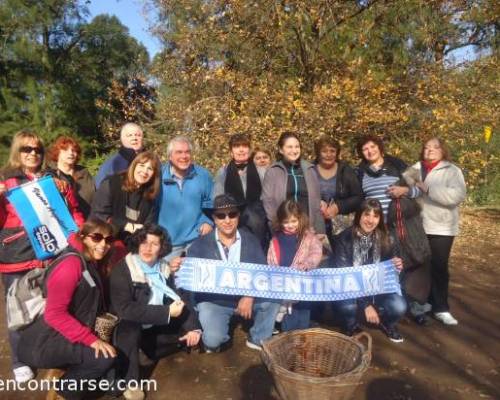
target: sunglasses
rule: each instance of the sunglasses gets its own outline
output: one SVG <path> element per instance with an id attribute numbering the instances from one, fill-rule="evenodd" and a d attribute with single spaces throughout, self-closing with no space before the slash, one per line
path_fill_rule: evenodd
<path id="1" fill-rule="evenodd" d="M 213 214 L 215 218 L 222 220 L 228 217 L 231 219 L 238 217 L 239 213 L 238 211 L 234 211 L 226 213 L 222 212 L 217 212 Z"/>
<path id="2" fill-rule="evenodd" d="M 37 154 L 41 154 L 43 153 L 43 149 L 40 147 L 25 146 L 21 146 L 19 150 L 21 153 L 25 153 L 29 154 L 33 152 L 33 151 Z"/>
<path id="3" fill-rule="evenodd" d="M 95 243 L 100 243 L 103 239 L 105 242 L 105 243 L 109 245 L 113 243 L 115 239 L 113 236 L 106 236 L 106 237 L 100 233 L 93 233 L 86 235 Z"/>

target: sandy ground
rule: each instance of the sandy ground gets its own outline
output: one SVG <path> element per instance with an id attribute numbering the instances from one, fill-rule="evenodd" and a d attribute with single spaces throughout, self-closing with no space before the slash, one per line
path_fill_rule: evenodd
<path id="1" fill-rule="evenodd" d="M 407 318 L 400 323 L 400 329 L 406 340 L 400 344 L 390 343 L 379 330 L 366 328 L 373 338 L 373 359 L 370 367 L 354 394 L 355 400 L 475 399 L 500 399 L 500 262 L 500 211 L 484 210 L 463 210 L 462 232 L 455 242 L 451 262 L 450 306 L 460 325 L 447 328 L 433 319 L 428 326 L 420 327 Z M 246 335 L 240 324 L 235 330 L 233 346 L 221 354 L 176 353 L 160 361 L 155 368 L 145 372 L 157 381 L 157 390 L 149 392 L 147 398 L 153 400 L 221 399 L 226 400 L 247 399 L 279 399 L 271 377 L 260 360 L 259 353 L 244 346 Z M 9 349 L 4 328 L 0 337 L 0 379 L 11 378 Z M 46 393 L 1 391 L 0 399 L 43 399 Z M 330 329 L 338 329 L 327 311 L 321 325 Z M 4 327 L 3 302 L 0 306 L 2 312 L 0 324 Z"/>

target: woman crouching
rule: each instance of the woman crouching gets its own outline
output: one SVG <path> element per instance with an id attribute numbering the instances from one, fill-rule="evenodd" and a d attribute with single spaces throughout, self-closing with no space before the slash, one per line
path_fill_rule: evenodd
<path id="1" fill-rule="evenodd" d="M 347 229 L 340 234 L 335 242 L 334 257 L 334 266 L 337 268 L 366 265 L 391 260 L 396 268 L 401 271 L 403 267 L 402 259 L 395 256 L 395 249 L 387 232 L 383 219 L 383 211 L 381 203 L 375 199 L 367 199 L 361 205 L 355 215 L 353 226 Z M 397 329 L 396 324 L 404 315 L 406 311 L 406 300 L 397 293 L 378 295 L 350 300 L 339 301 L 334 303 L 343 321 L 343 327 L 346 334 L 351 335 L 358 329 L 357 318 L 357 312 L 358 306 L 364 312 L 364 316 L 367 322 L 379 326 L 392 342 L 403 342 L 403 338 Z"/>
<path id="2" fill-rule="evenodd" d="M 115 349 L 109 344 L 97 337 L 93 330 L 97 316 L 104 311 L 102 287 L 97 268 L 98 263 L 104 261 L 113 241 L 111 225 L 99 220 L 89 220 L 83 225 L 80 236 L 83 247 L 82 255 L 70 248 L 48 267 L 44 284 L 46 295 L 46 305 L 44 315 L 22 332 L 18 350 L 20 360 L 32 367 L 49 369 L 56 368 L 65 370 L 57 391 L 65 399 L 79 399 L 84 398 L 91 381 L 100 379 L 112 365 L 116 354 Z"/>
<path id="3" fill-rule="evenodd" d="M 139 379 L 139 350 L 141 349 L 148 358 L 156 360 L 176 350 L 182 341 L 188 346 L 197 346 L 201 336 L 200 326 L 195 312 L 186 299 L 182 300 L 178 292 L 172 289 L 173 283 L 169 278 L 169 265 L 161 259 L 171 251 L 171 242 L 164 228 L 151 224 L 139 229 L 130 237 L 128 245 L 130 252 L 113 270 L 110 279 L 112 311 L 121 318 L 115 332 L 115 343 L 119 351 L 117 366 L 117 378 L 129 382 Z M 142 399 L 145 395 L 135 386 L 131 385 L 123 394 L 126 399 Z M 179 268 L 180 257 L 170 261 L 170 268 Z"/>

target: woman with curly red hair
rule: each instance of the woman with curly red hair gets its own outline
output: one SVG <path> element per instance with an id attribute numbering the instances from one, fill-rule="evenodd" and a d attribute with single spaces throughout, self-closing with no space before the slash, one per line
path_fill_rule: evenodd
<path id="1" fill-rule="evenodd" d="M 48 154 L 48 159 L 53 163 L 53 167 L 50 172 L 55 176 L 67 182 L 73 189 L 77 197 L 80 211 L 83 213 L 85 218 L 89 217 L 92 200 L 96 189 L 94 179 L 86 168 L 78 164 L 82 151 L 80 145 L 74 138 L 67 136 L 59 136 L 49 149 Z"/>

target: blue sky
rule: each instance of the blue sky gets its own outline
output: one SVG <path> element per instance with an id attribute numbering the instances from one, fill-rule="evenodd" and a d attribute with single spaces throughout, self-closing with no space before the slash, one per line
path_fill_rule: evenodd
<path id="1" fill-rule="evenodd" d="M 148 50 L 149 54 L 151 58 L 160 51 L 161 45 L 159 41 L 149 33 L 148 18 L 152 19 L 152 16 L 146 17 L 144 9 L 144 0 L 90 0 L 88 7 L 92 18 L 97 15 L 105 13 L 117 16 L 123 24 L 129 28 L 130 34 L 144 44 Z M 474 53 L 472 46 L 469 46 L 450 53 L 447 57 L 447 61 L 452 65 L 461 62 L 475 59 L 478 55 Z"/>
<path id="2" fill-rule="evenodd" d="M 144 44 L 148 50 L 149 54 L 151 58 L 160 51 L 161 43 L 148 32 L 148 22 L 145 16 L 143 8 L 144 1 L 138 0 L 91 0 L 88 8 L 92 18 L 97 15 L 102 14 L 116 15 L 123 24 L 129 28 L 130 34 Z"/>

